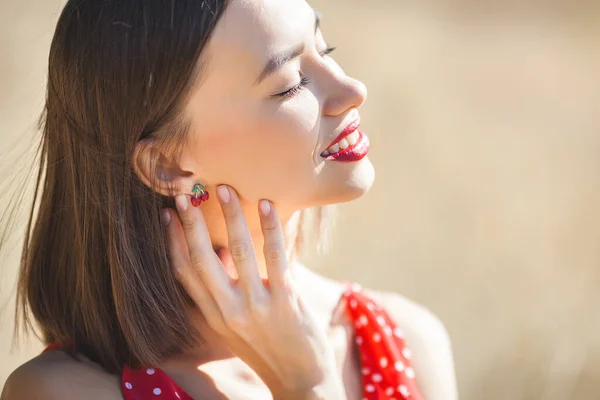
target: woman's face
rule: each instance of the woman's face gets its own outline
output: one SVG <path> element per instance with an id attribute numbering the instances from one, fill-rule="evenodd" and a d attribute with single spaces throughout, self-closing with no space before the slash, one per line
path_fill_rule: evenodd
<path id="1" fill-rule="evenodd" d="M 325 54 L 327 46 L 320 29 L 315 30 L 316 12 L 303 0 L 233 0 L 219 22 L 203 56 L 208 58 L 204 80 L 199 83 L 186 111 L 193 124 L 183 154 L 184 168 L 194 172 L 198 181 L 209 185 L 226 184 L 233 186 L 244 200 L 258 202 L 262 197 L 295 209 L 349 201 L 361 196 L 371 187 L 374 179 L 374 169 L 367 157 L 352 162 L 336 161 L 322 157 L 322 153 L 348 125 L 359 118 L 358 108 L 366 101 L 367 91 L 364 84 L 346 75 L 334 59 Z M 303 52 L 259 79 L 272 56 L 294 50 L 304 46 Z M 277 96 L 300 84 L 302 78 L 310 80 L 303 88 L 288 93 L 289 97 Z"/>

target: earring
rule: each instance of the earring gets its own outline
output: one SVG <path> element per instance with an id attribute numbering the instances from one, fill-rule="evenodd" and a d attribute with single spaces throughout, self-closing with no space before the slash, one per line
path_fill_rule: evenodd
<path id="1" fill-rule="evenodd" d="M 200 184 L 195 184 L 193 190 L 194 194 L 191 198 L 191 202 L 193 206 L 198 207 L 202 202 L 207 201 L 208 201 L 209 197 L 209 193 L 205 190 L 205 186 Z"/>

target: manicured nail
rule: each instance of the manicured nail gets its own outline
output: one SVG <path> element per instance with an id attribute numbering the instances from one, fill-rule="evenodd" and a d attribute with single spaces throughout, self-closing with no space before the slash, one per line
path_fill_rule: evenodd
<path id="1" fill-rule="evenodd" d="M 182 212 L 187 210 L 188 208 L 188 200 L 186 195 L 184 194 L 180 194 L 176 196 L 175 201 L 178 210 Z"/>
<path id="2" fill-rule="evenodd" d="M 162 209 L 161 212 L 161 220 L 163 224 L 164 225 L 166 226 L 170 223 L 171 219 L 170 213 L 169 213 L 167 209 Z"/>
<path id="3" fill-rule="evenodd" d="M 219 185 L 217 188 L 217 194 L 220 201 L 225 204 L 230 202 L 231 196 L 231 195 L 227 186 L 223 185 Z"/>
<path id="4" fill-rule="evenodd" d="M 271 208 L 269 202 L 266 200 L 260 200 L 259 204 L 259 208 L 263 216 L 268 216 L 270 212 Z"/>

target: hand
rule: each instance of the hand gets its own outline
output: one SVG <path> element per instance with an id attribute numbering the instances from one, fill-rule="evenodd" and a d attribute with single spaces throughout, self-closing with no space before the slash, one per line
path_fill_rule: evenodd
<path id="1" fill-rule="evenodd" d="M 237 193 L 232 188 L 223 186 L 229 193 L 229 202 L 220 201 L 228 232 L 228 246 L 239 278 L 236 282 L 228 275 L 219 257 L 213 250 L 209 234 L 200 208 L 190 206 L 189 196 L 178 195 L 176 199 L 178 214 L 168 209 L 162 210 L 171 217 L 167 229 L 172 264 L 178 278 L 202 313 L 209 326 L 222 336 L 231 350 L 254 370 L 271 390 L 275 398 L 295 399 L 316 398 L 314 393 L 333 390 L 322 398 L 343 398 L 343 387 L 337 376 L 333 354 L 324 332 L 318 327 L 315 319 L 297 290 L 288 266 L 284 238 L 277 213 L 272 203 L 267 201 L 270 210 L 266 216 L 259 212 L 264 242 L 264 252 L 269 283 L 265 285 L 258 271 L 257 262 L 251 237 Z"/>

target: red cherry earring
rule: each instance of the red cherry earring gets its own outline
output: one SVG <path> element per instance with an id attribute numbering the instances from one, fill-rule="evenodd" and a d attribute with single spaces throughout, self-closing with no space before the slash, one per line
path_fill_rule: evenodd
<path id="1" fill-rule="evenodd" d="M 200 184 L 195 184 L 193 189 L 191 190 L 195 193 L 194 194 L 191 198 L 191 202 L 193 206 L 198 207 L 202 202 L 207 201 L 208 201 L 209 197 L 209 193 L 205 190 L 205 186 Z"/>

